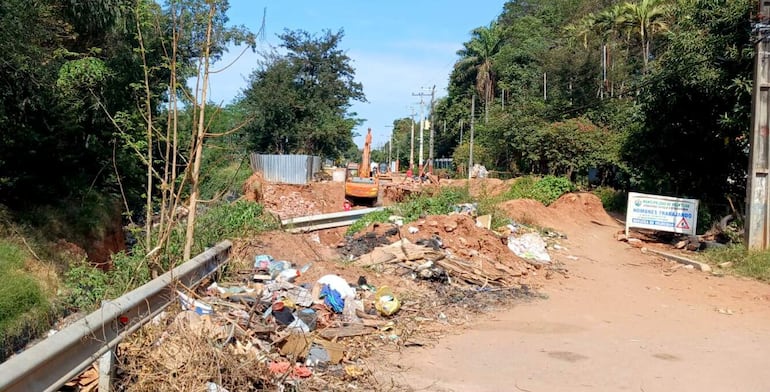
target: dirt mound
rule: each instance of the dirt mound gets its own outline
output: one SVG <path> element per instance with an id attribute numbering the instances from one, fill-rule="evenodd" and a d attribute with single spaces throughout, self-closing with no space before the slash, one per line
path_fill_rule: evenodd
<path id="1" fill-rule="evenodd" d="M 486 196 L 497 196 L 509 190 L 514 180 L 504 180 L 488 178 L 486 179 L 456 180 L 441 180 L 441 186 L 451 186 L 464 187 L 468 186 L 470 192 L 473 197 Z"/>
<path id="2" fill-rule="evenodd" d="M 616 225 L 615 220 L 609 216 L 603 207 L 601 200 L 593 194 L 589 193 L 570 193 L 562 196 L 548 208 L 566 215 L 572 214 L 573 219 L 581 221 L 594 221 L 597 223 L 608 225 Z"/>
<path id="3" fill-rule="evenodd" d="M 263 194 L 263 186 L 264 180 L 260 173 L 254 173 L 249 177 L 243 185 L 242 188 L 246 200 L 258 202 L 262 200 Z"/>
<path id="4" fill-rule="evenodd" d="M 379 237 L 390 237 L 392 241 L 399 238 L 407 238 L 411 243 L 423 245 L 444 251 L 457 267 L 477 276 L 495 279 L 494 283 L 509 287 L 513 285 L 528 285 L 536 287 L 540 285 L 540 276 L 534 272 L 537 268 L 514 254 L 507 246 L 507 237 L 501 237 L 489 230 L 476 226 L 475 221 L 471 216 L 459 215 L 431 216 L 401 227 L 400 235 L 392 236 L 392 225 L 381 225 L 377 227 L 370 227 L 363 236 L 371 236 L 373 232 Z"/>
<path id="5" fill-rule="evenodd" d="M 535 225 L 546 227 L 553 227 L 559 223 L 555 216 L 554 212 L 546 207 L 540 202 L 532 199 L 516 199 L 500 203 L 498 206 L 507 216 L 522 224 Z"/>
<path id="6" fill-rule="evenodd" d="M 269 183 L 265 182 L 259 174 L 255 173 L 244 183 L 243 190 L 247 200 L 263 202 L 268 210 L 284 219 L 295 217 L 342 211 L 344 198 L 344 184 L 330 181 L 315 182 L 305 185 L 300 185 Z"/>
<path id="7" fill-rule="evenodd" d="M 540 226 L 553 228 L 558 230 L 573 231 L 585 226 L 594 224 L 609 225 L 616 225 L 615 220 L 606 213 L 599 198 L 589 193 L 573 193 L 564 195 L 548 207 L 538 201 L 529 199 L 519 199 L 507 201 L 498 205 L 506 215 L 523 224 L 534 224 Z"/>

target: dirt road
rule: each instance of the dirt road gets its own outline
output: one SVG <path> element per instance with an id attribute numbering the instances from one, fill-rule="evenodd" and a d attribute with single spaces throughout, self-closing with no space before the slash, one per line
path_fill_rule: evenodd
<path id="1" fill-rule="evenodd" d="M 381 375 L 410 386 L 416 390 L 469 392 L 486 391 L 770 391 L 770 373 L 766 370 L 770 355 L 770 286 L 746 279 L 716 276 L 683 268 L 671 269 L 674 264 L 654 258 L 613 239 L 617 227 L 588 223 L 568 226 L 565 230 L 569 236 L 561 256 L 570 270 L 570 278 L 546 286 L 547 299 L 519 305 L 482 321 L 457 335 L 447 337 L 431 348 L 410 348 L 391 359 L 394 364 Z M 579 257 L 573 261 L 566 255 Z"/>

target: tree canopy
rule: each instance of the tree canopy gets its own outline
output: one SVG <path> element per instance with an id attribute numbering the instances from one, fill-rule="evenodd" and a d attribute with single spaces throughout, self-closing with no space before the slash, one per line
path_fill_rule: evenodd
<path id="1" fill-rule="evenodd" d="M 695 197 L 723 205 L 727 194 L 743 196 L 747 164 L 747 135 L 751 110 L 751 77 L 754 49 L 751 39 L 751 15 L 755 4 L 748 0 L 531 0 L 506 2 L 501 14 L 487 25 L 472 30 L 449 77 L 448 94 L 437 102 L 434 115 L 437 124 L 447 123 L 447 130 L 439 129 L 436 148 L 440 156 L 458 156 L 467 151 L 468 127 L 472 115 L 476 120 L 476 148 L 485 153 L 484 165 L 516 174 L 532 173 L 569 175 L 575 180 L 587 178 L 589 170 L 598 169 L 600 181 L 626 189 Z M 470 112 L 472 94 L 477 97 L 476 113 Z"/>
<path id="2" fill-rule="evenodd" d="M 344 34 L 342 30 L 335 33 L 328 31 L 315 35 L 302 30 L 292 31 L 287 30 L 278 37 L 287 54 L 279 54 L 275 49 L 265 53 L 261 62 L 250 78 L 248 87 L 243 93 L 243 103 L 252 119 L 245 131 L 250 135 L 251 147 L 258 152 L 315 154 L 335 158 L 340 157 L 353 146 L 353 128 L 361 121 L 348 111 L 353 101 L 365 101 L 362 85 L 354 80 L 355 72 L 351 64 L 351 60 L 339 46 Z"/>

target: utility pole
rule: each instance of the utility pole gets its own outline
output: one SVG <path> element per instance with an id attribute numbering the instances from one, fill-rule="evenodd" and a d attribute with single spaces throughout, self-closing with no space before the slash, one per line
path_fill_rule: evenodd
<path id="1" fill-rule="evenodd" d="M 770 27 L 768 15 L 770 15 L 770 1 L 762 0 L 759 4 L 759 13 L 761 20 L 753 25 L 753 29 L 757 36 L 756 42 L 752 112 L 752 127 L 750 137 L 750 151 L 747 193 L 746 220 L 745 224 L 746 234 L 746 244 L 749 249 L 763 250 L 767 249 L 770 241 L 770 192 L 768 192 L 768 177 L 770 173 L 770 123 Z"/>
<path id="2" fill-rule="evenodd" d="M 547 74 L 548 73 L 544 72 L 543 77 L 543 96 L 545 102 L 547 99 Z"/>
<path id="3" fill-rule="evenodd" d="M 419 173 L 421 174 L 423 173 L 424 155 L 424 110 L 423 111 L 424 100 L 423 98 L 430 95 L 425 93 L 419 92 L 421 93 L 412 93 L 412 96 L 420 96 L 420 124 L 419 147 Z"/>
<path id="4" fill-rule="evenodd" d="M 410 148 L 409 163 L 409 167 L 414 171 L 414 146 L 415 128 L 414 130 L 415 124 L 414 117 L 416 113 L 413 106 L 410 106 L 411 114 L 410 113 L 411 123 L 411 129 Z"/>
<path id="5" fill-rule="evenodd" d="M 389 172 L 393 170 L 392 167 L 392 148 L 393 140 L 394 126 L 390 125 L 386 125 L 385 128 L 391 128 L 390 140 L 388 144 L 389 148 L 388 155 L 388 170 Z"/>
<path id="6" fill-rule="evenodd" d="M 429 152 L 429 173 L 433 175 L 434 153 L 434 140 L 435 128 L 434 124 L 435 120 L 434 112 L 435 90 L 435 84 L 431 90 L 430 113 L 430 129 Z"/>
<path id="7" fill-rule="evenodd" d="M 472 95 L 471 109 L 470 140 L 469 154 L 468 175 L 468 179 L 471 180 L 471 169 L 473 165 L 473 153 L 474 133 L 474 129 L 475 107 L 475 94 Z"/>

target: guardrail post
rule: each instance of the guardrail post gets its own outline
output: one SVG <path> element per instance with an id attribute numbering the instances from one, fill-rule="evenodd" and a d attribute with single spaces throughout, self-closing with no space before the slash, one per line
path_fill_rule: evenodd
<path id="1" fill-rule="evenodd" d="M 111 379 L 115 372 L 116 354 L 116 349 L 114 348 L 104 353 L 100 358 L 98 362 L 98 392 L 111 392 L 112 390 Z"/>

